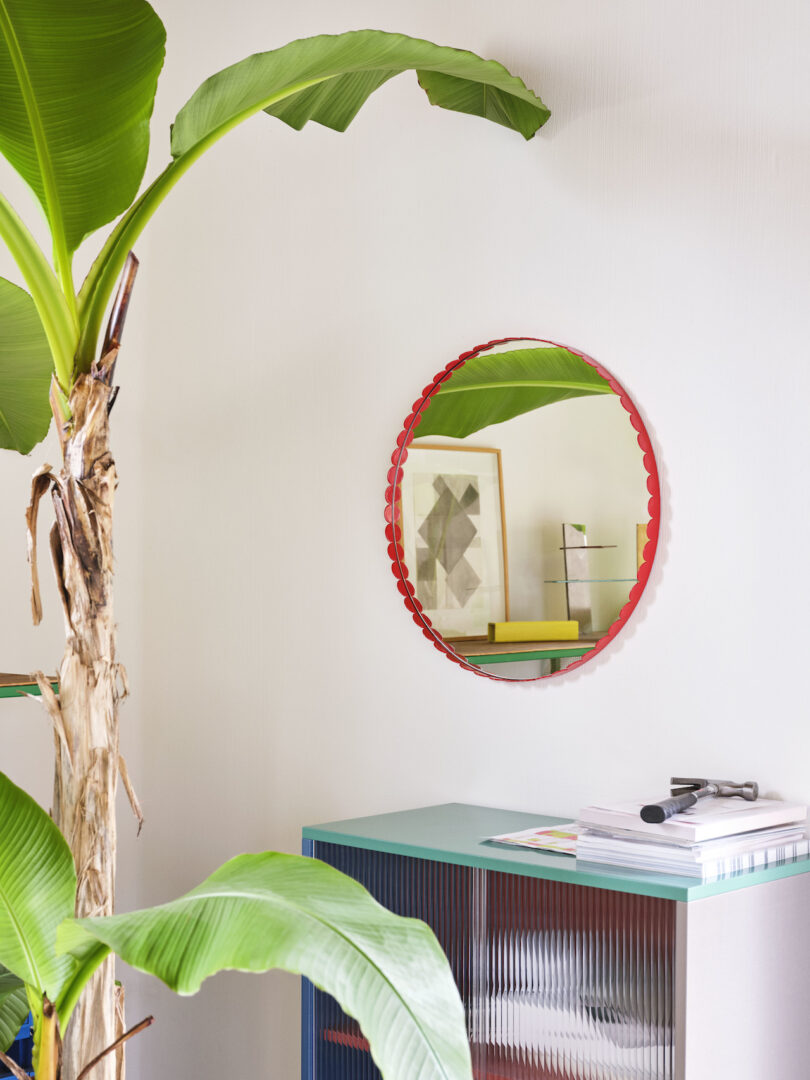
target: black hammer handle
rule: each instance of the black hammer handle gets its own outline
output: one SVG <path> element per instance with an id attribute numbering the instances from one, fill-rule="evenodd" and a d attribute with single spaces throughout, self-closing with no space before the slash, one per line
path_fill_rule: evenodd
<path id="1" fill-rule="evenodd" d="M 647 823 L 661 823 L 676 814 L 686 810 L 698 803 L 698 798 L 694 793 L 690 792 L 678 796 L 667 798 L 658 803 L 646 805 L 641 809 L 641 819 Z"/>

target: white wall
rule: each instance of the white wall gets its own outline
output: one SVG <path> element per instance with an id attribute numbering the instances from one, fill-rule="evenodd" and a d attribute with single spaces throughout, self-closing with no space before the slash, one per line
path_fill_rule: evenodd
<path id="1" fill-rule="evenodd" d="M 123 388 L 114 416 L 121 478 L 119 534 L 121 647 L 135 681 L 123 733 L 148 821 L 136 847 L 122 806 L 122 906 L 171 898 L 236 851 L 272 847 L 295 850 L 304 823 L 452 800 L 572 814 L 586 800 L 656 787 L 678 772 L 758 778 L 768 792 L 809 799 L 805 594 L 801 550 L 809 525 L 803 481 L 810 450 L 808 341 L 810 84 L 806 63 L 810 10 L 801 0 L 658 0 L 505 0 L 267 3 L 161 2 L 170 43 L 155 127 L 155 166 L 165 159 L 166 129 L 177 108 L 207 74 L 254 50 L 308 34 L 378 24 L 498 56 L 541 92 L 555 116 L 533 143 L 480 121 L 427 108 L 412 77 L 401 77 L 375 96 L 345 136 L 318 129 L 297 134 L 261 115 L 215 148 L 173 194 L 138 250 L 142 265 L 120 375 Z M 427 645 L 409 620 L 394 586 L 383 540 L 383 488 L 393 441 L 409 406 L 438 367 L 478 342 L 513 333 L 570 342 L 613 370 L 643 410 L 662 471 L 665 518 L 658 563 L 631 625 L 603 656 L 573 674 L 532 687 L 495 685 L 458 670 Z M 132 1020 L 153 1009 L 160 1019 L 132 1053 L 132 1076 L 216 1077 L 237 1068 L 249 1075 L 296 1075 L 296 980 L 232 975 L 213 980 L 190 1002 L 129 977 Z M 51 594 L 46 628 L 28 630 L 22 516 L 29 475 L 52 447 L 25 461 L 2 456 L 0 667 L 54 666 L 59 650 L 59 616 Z M 3 767 L 47 800 L 50 740 L 33 705 L 3 702 Z"/>

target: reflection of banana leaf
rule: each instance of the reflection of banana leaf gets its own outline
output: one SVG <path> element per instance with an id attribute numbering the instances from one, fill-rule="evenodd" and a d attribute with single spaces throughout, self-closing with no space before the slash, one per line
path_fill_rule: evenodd
<path id="1" fill-rule="evenodd" d="M 462 438 L 489 425 L 500 423 L 545 405 L 581 396 L 614 393 L 609 384 L 593 367 L 565 348 L 540 346 L 472 357 L 443 384 L 426 409 L 416 433 L 417 437 L 440 435 Z"/>

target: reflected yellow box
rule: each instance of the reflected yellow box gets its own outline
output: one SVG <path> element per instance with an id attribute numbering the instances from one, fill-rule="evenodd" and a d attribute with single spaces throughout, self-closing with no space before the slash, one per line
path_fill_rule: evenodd
<path id="1" fill-rule="evenodd" d="M 493 643 L 502 642 L 552 641 L 579 640 L 579 623 L 573 620 L 544 620 L 540 621 L 515 621 L 488 623 L 488 641 Z"/>

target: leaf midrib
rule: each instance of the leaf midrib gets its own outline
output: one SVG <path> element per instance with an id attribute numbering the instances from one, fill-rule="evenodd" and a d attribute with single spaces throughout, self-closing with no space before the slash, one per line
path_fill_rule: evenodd
<path id="1" fill-rule="evenodd" d="M 349 947 L 362 956 L 392 990 L 406 1012 L 410 1017 L 415 1027 L 421 1034 L 424 1042 L 435 1061 L 442 1075 L 447 1076 L 442 1060 L 435 1051 L 431 1041 L 417 1018 L 394 984 L 385 974 L 369 954 L 345 934 L 319 915 L 301 906 L 293 906 L 282 897 L 275 896 L 271 899 L 281 906 L 298 913 L 302 913 L 345 941 Z M 269 899 L 265 896 L 240 892 L 227 895 L 242 896 L 247 899 Z"/>
<path id="2" fill-rule="evenodd" d="M 615 392 L 608 386 L 600 386 L 590 382 L 564 381 L 552 379 L 541 380 L 523 379 L 499 380 L 491 382 L 470 383 L 454 386 L 449 382 L 445 384 L 437 391 L 437 395 L 495 389 L 532 388 L 571 389 L 603 394 L 611 394 Z"/>
<path id="3" fill-rule="evenodd" d="M 7 897 L 4 889 L 0 886 L 0 899 L 16 932 L 20 944 L 27 959 L 30 969 L 36 980 L 34 985 L 41 995 L 44 991 L 38 966 L 28 946 L 20 925 L 14 913 L 13 908 Z"/>
<path id="4" fill-rule="evenodd" d="M 35 92 L 5 0 L 0 0 L 0 24 L 18 80 L 34 142 L 43 185 L 48 214 L 54 245 L 54 256 L 58 272 L 64 287 L 64 274 L 71 272 L 63 224 L 62 208 L 58 193 L 53 165 Z"/>

